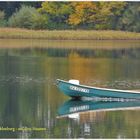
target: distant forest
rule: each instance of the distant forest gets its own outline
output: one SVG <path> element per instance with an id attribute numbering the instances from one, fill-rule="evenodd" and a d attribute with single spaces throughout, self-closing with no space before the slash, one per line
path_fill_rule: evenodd
<path id="1" fill-rule="evenodd" d="M 84 2 L 49 2 L 37 2 L 33 1 L 35 2 L 0 2 L 0 27 L 12 27 L 32 29 L 62 30 L 69 29 L 95 30 L 120 30 L 136 32 L 140 32 L 140 2 L 94 2 L 90 1 Z"/>

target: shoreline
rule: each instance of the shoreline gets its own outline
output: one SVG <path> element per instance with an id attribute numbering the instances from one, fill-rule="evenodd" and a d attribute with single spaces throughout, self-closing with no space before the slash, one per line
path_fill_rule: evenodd
<path id="1" fill-rule="evenodd" d="M 32 30 L 17 28 L 0 28 L 0 39 L 32 39 L 57 40 L 140 40 L 140 33 L 130 32 L 123 31 L 107 30 Z"/>
<path id="2" fill-rule="evenodd" d="M 0 39 L 0 49 L 7 48 L 18 48 L 16 49 L 23 48 L 48 48 L 65 49 L 114 49 L 131 48 L 140 48 L 140 40 L 54 40 L 36 39 L 4 39 Z"/>

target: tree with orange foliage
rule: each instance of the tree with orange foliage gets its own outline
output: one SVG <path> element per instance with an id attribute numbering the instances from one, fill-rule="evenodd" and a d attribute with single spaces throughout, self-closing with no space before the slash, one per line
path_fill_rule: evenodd
<path id="1" fill-rule="evenodd" d="M 107 22 L 114 16 L 118 16 L 120 15 L 122 10 L 126 4 L 125 2 L 71 2 L 71 4 L 74 10 L 74 12 L 69 16 L 68 23 L 74 26 L 79 25 L 84 25 L 89 26 L 89 24 L 90 24 L 95 27 L 98 27 L 100 25 L 108 25 Z"/>
<path id="2" fill-rule="evenodd" d="M 91 16 L 94 16 L 96 14 L 97 10 L 97 5 L 95 3 L 91 2 L 71 2 L 71 6 L 73 7 L 74 11 L 74 13 L 73 13 L 69 16 L 68 23 L 72 25 L 77 25 L 87 23 L 87 21 L 89 21 Z"/>

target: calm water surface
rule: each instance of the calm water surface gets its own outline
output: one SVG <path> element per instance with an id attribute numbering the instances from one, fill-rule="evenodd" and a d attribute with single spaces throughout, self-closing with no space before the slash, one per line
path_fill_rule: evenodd
<path id="1" fill-rule="evenodd" d="M 106 102 L 106 103 L 90 101 L 86 102 L 79 102 L 71 101 L 68 97 L 64 95 L 57 89 L 55 81 L 57 78 L 66 80 L 73 79 L 79 79 L 81 83 L 93 86 L 122 89 L 140 89 L 140 42 L 134 42 L 121 41 L 113 42 L 100 41 L 82 42 L 64 41 L 64 47 L 62 41 L 46 42 L 37 41 L 1 40 L 0 45 L 1 49 L 0 50 L 0 137 L 3 138 L 140 138 L 140 109 L 139 111 L 140 104 L 139 102 L 119 104 L 119 107 L 127 107 L 127 109 L 120 110 L 115 109 L 118 104 L 110 102 Z M 105 106 L 114 109 L 111 111 L 101 111 Z M 70 114 L 69 110 L 74 110 L 74 114 Z M 126 110 L 132 106 L 133 106 L 133 110 Z M 99 111 L 95 111 L 97 106 Z"/>

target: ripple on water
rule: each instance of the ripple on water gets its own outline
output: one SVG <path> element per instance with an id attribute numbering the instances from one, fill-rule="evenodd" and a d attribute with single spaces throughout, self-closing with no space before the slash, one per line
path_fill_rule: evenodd
<path id="1" fill-rule="evenodd" d="M 24 76 L 26 75 L 20 76 L 13 75 L 9 75 L 7 76 L 0 76 L 0 84 L 3 85 L 8 83 L 9 84 L 19 83 L 19 84 L 23 85 L 32 83 L 33 85 L 33 83 L 36 84 L 48 83 L 49 81 L 50 84 L 54 84 L 54 79 L 53 79 L 46 77 L 36 77 L 26 76 L 28 75 Z"/>
<path id="2" fill-rule="evenodd" d="M 125 79 L 127 80 L 115 80 L 111 81 L 97 80 L 88 80 L 83 83 L 86 83 L 88 85 L 100 87 L 108 88 L 123 89 L 140 89 L 140 80 L 132 80 L 134 81 L 127 79 L 129 80 Z"/>
<path id="3" fill-rule="evenodd" d="M 52 85 L 55 85 L 56 83 L 56 79 L 58 78 L 42 77 L 34 77 L 26 75 L 19 76 L 15 75 L 9 75 L 5 76 L 0 76 L 0 84 L 3 85 L 9 83 L 7 84 L 11 84 L 18 83 L 22 85 L 28 84 L 32 83 L 30 84 L 39 84 L 48 83 Z M 140 89 L 140 80 L 116 80 L 112 81 L 96 80 L 90 79 L 88 80 L 82 81 L 82 84 L 93 86 L 109 88 L 124 89 Z"/>

